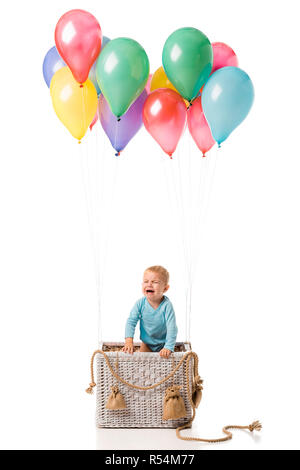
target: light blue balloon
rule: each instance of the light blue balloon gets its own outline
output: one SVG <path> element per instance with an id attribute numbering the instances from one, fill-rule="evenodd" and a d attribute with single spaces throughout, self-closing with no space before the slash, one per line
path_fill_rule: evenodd
<path id="1" fill-rule="evenodd" d="M 98 97 L 101 93 L 101 91 L 96 78 L 96 66 L 99 55 L 96 60 L 90 70 L 89 74 L 89 78 L 93 83 L 96 89 Z M 102 40 L 102 44 L 100 53 L 108 42 L 110 42 L 110 40 L 108 37 L 104 36 L 103 36 Z"/>
<path id="2" fill-rule="evenodd" d="M 60 56 L 55 46 L 53 46 L 47 53 L 44 59 L 43 64 L 43 73 L 44 79 L 48 87 L 50 87 L 50 83 L 52 78 L 56 71 L 58 71 L 58 70 L 66 65 L 62 58 Z"/>
<path id="3" fill-rule="evenodd" d="M 202 106 L 204 113 L 209 125 L 214 139 L 220 145 L 231 133 L 247 116 L 252 106 L 254 99 L 254 88 L 251 80 L 247 73 L 236 67 L 225 67 L 218 70 L 211 75 L 204 87 L 202 95 Z"/>

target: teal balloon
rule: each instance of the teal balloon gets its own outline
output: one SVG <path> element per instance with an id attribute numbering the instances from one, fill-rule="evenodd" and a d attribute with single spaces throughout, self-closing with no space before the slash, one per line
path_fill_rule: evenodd
<path id="1" fill-rule="evenodd" d="M 252 106 L 254 99 L 254 88 L 251 80 L 247 73 L 236 67 L 224 67 L 213 73 L 205 85 L 202 94 L 202 106 L 204 113 L 209 125 L 214 139 L 220 145 L 247 116 Z"/>
<path id="2" fill-rule="evenodd" d="M 190 101 L 197 96 L 201 88 L 207 80 L 211 72 L 213 63 L 213 52 L 211 44 L 209 40 L 202 32 L 195 28 L 186 27 L 177 30 L 170 35 L 165 43 L 163 50 L 162 59 L 163 67 L 167 76 L 171 82 L 178 91 L 186 100 Z"/>
<path id="3" fill-rule="evenodd" d="M 143 91 L 147 82 L 149 74 L 149 61 L 146 53 L 142 46 L 134 40 L 127 38 L 118 38 L 110 41 L 104 48 L 100 54 L 96 66 L 96 75 L 98 84 L 114 115 L 118 117 L 122 116 Z"/>

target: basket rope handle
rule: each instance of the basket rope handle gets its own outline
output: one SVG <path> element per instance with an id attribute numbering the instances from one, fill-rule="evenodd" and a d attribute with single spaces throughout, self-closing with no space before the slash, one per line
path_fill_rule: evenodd
<path id="1" fill-rule="evenodd" d="M 158 382 L 149 386 L 145 387 L 129 383 L 121 377 L 119 375 L 113 368 L 106 353 L 101 350 L 96 350 L 93 354 L 91 360 L 90 368 L 91 372 L 91 382 L 86 390 L 87 393 L 91 394 L 93 393 L 93 389 L 96 385 L 94 377 L 94 359 L 97 354 L 102 354 L 112 375 L 118 380 L 124 384 L 132 388 L 140 390 L 147 390 L 154 389 L 168 380 L 172 377 L 189 357 L 194 357 L 194 376 L 198 376 L 198 357 L 196 353 L 192 351 L 187 352 L 181 359 L 179 362 L 167 376 Z"/>

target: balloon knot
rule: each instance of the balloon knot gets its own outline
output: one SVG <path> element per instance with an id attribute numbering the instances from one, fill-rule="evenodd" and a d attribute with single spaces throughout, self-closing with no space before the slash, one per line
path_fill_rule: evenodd
<path id="1" fill-rule="evenodd" d="M 218 148 L 221 148 L 221 144 L 219 142 L 218 144 Z"/>
<path id="2" fill-rule="evenodd" d="M 206 156 L 206 154 L 204 152 L 202 156 L 204 159 Z"/>
<path id="3" fill-rule="evenodd" d="M 114 155 L 117 157 L 120 156 L 120 152 L 118 152 Z"/>
<path id="4" fill-rule="evenodd" d="M 78 144 L 81 144 L 81 140 L 80 141 L 79 139 Z"/>
<path id="5" fill-rule="evenodd" d="M 119 116 L 117 120 L 119 123 L 121 119 Z"/>
<path id="6" fill-rule="evenodd" d="M 83 84 L 80 84 L 80 88 L 83 88 Z"/>

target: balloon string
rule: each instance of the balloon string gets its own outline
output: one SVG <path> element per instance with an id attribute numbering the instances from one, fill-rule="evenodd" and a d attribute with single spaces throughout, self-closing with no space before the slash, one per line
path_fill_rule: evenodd
<path id="1" fill-rule="evenodd" d="M 192 274 L 191 270 L 192 256 L 192 248 L 191 244 L 192 240 L 192 175 L 192 165 L 189 142 L 189 135 L 186 131 L 184 137 L 185 153 L 185 157 L 187 160 L 187 170 L 185 176 L 184 183 L 184 187 L 187 210 L 186 226 L 187 232 L 188 258 L 188 275 L 187 294 L 186 317 L 186 341 L 189 342 L 190 340 L 190 331 L 191 309 L 191 296 Z"/>
<path id="2" fill-rule="evenodd" d="M 182 231 L 182 222 L 180 218 L 179 206 L 179 202 L 177 189 L 173 180 L 173 191 L 171 191 L 170 174 L 170 169 L 173 177 L 173 169 L 174 163 L 173 159 L 168 159 L 163 155 L 162 159 L 165 177 L 168 196 L 169 201 L 169 205 L 171 209 L 172 217 L 172 222 L 174 226 L 174 233 L 176 233 L 176 240 L 178 247 L 178 253 L 181 254 L 181 263 L 184 267 L 185 260 L 184 243 L 184 237 Z M 169 167 L 172 166 L 172 168 Z M 175 197 L 172 196 L 175 195 Z"/>
<path id="3" fill-rule="evenodd" d="M 104 289 L 106 278 L 106 264 L 108 247 L 109 231 L 109 226 L 108 222 L 110 207 L 111 202 L 109 196 L 109 190 L 112 190 L 112 185 L 110 185 L 112 175 L 110 169 L 109 164 L 115 164 L 117 163 L 112 161 L 110 153 L 107 148 L 103 130 L 101 128 L 102 132 L 102 152 L 101 159 L 102 169 L 100 169 L 100 173 L 99 178 L 101 181 L 102 195 L 101 205 L 99 208 L 100 216 L 102 213 L 102 219 L 101 228 L 100 232 L 102 236 L 101 245 L 102 249 L 101 256 L 101 264 L 102 268 L 101 285 L 100 289 L 103 297 L 104 293 Z M 100 346 L 102 338 L 102 333 L 103 332 L 99 331 L 98 341 Z"/>
<path id="4" fill-rule="evenodd" d="M 100 284 L 99 288 L 100 296 L 100 303 L 98 319 L 98 344 L 101 345 L 102 341 L 102 334 L 103 330 L 102 323 L 102 311 L 104 292 L 104 288 L 106 273 L 106 257 L 108 242 L 108 231 L 109 229 L 107 219 L 108 221 L 109 205 L 110 201 L 107 199 L 106 192 L 107 194 L 106 187 L 110 180 L 108 174 L 107 161 L 107 154 L 105 142 L 102 134 L 102 145 L 101 152 L 99 151 L 98 138 L 98 133 L 97 136 L 97 143 L 96 160 L 98 167 L 95 172 L 98 190 L 98 196 L 99 200 L 96 205 L 96 209 L 98 217 L 98 238 L 99 250 L 98 254 L 100 275 Z"/>
<path id="5" fill-rule="evenodd" d="M 91 191 L 93 207 L 93 212 L 95 244 L 96 267 L 97 271 L 96 275 L 97 285 L 98 327 L 98 331 L 102 332 L 101 325 L 102 295 L 101 286 L 101 266 L 100 249 L 101 245 L 100 241 L 100 237 L 99 202 L 99 172 L 98 168 L 99 164 L 99 160 L 96 153 L 94 148 L 92 152 L 89 155 L 88 161 L 89 181 L 91 185 Z M 94 131 L 93 136 L 96 135 Z"/>
<path id="6" fill-rule="evenodd" d="M 118 163 L 117 159 L 112 159 L 110 153 L 107 149 L 106 142 L 102 128 L 99 126 L 102 132 L 102 151 L 98 158 L 100 161 L 99 169 L 97 173 L 98 177 L 98 184 L 100 187 L 100 200 L 98 205 L 99 223 L 99 247 L 100 269 L 101 273 L 100 280 L 100 287 L 101 299 L 103 299 L 107 268 L 107 261 L 109 250 L 109 246 L 111 226 L 111 220 L 113 212 L 113 207 L 115 199 L 116 183 L 119 163 Z M 98 323 L 98 343 L 101 344 L 102 338 L 102 320 L 100 315 Z"/>
<path id="7" fill-rule="evenodd" d="M 111 164 L 109 169 L 106 154 L 105 140 L 102 138 L 102 151 L 99 156 L 98 135 L 96 137 L 96 148 L 94 152 L 90 152 L 88 146 L 88 141 L 84 141 L 85 149 L 84 149 L 80 146 L 81 153 L 85 150 L 85 157 L 81 159 L 83 180 L 87 206 L 88 218 L 95 270 L 95 275 L 97 291 L 98 317 L 98 343 L 101 344 L 103 327 L 102 322 L 102 315 L 103 297 L 107 260 L 109 252 L 109 243 L 115 197 L 118 170 L 119 164 L 118 159 L 108 159 Z M 93 138 L 92 133 L 88 137 Z"/>
<path id="8" fill-rule="evenodd" d="M 98 217 L 98 234 L 99 250 L 100 280 L 100 299 L 101 303 L 99 311 L 98 326 L 98 344 L 100 345 L 102 341 L 102 310 L 105 282 L 106 282 L 107 262 L 110 248 L 109 245 L 112 221 L 112 218 L 116 195 L 117 178 L 118 178 L 119 159 L 112 158 L 108 153 L 106 145 L 106 140 L 102 137 L 102 147 L 101 155 L 98 154 L 98 150 L 97 148 L 96 160 L 98 163 L 98 170 L 94 172 L 97 176 L 97 181 L 99 202 L 96 206 Z M 103 130 L 102 132 L 102 136 L 104 138 Z"/>
<path id="9" fill-rule="evenodd" d="M 186 280 L 188 279 L 189 275 L 188 253 L 187 236 L 186 214 L 185 207 L 186 207 L 184 199 L 183 180 L 184 182 L 183 171 L 181 165 L 182 153 L 184 159 L 185 157 L 184 147 L 180 147 L 178 155 L 176 170 L 177 172 L 177 177 L 175 181 L 175 185 L 179 184 L 178 185 L 179 202 L 178 204 L 179 212 L 181 219 L 181 224 L 183 236 L 183 243 L 185 256 L 186 274 Z"/>
<path id="10" fill-rule="evenodd" d="M 105 278 L 107 262 L 108 256 L 110 249 L 109 243 L 111 239 L 112 216 L 114 212 L 114 210 L 116 199 L 116 191 L 119 168 L 120 163 L 118 158 L 113 158 L 113 165 L 111 179 L 112 180 L 110 197 L 105 206 L 106 219 L 105 224 L 106 228 L 105 233 L 105 238 L 103 242 L 103 271 L 101 288 L 101 292 L 103 292 L 105 283 Z M 104 175 L 107 179 L 107 174 Z M 100 337 L 99 340 L 100 343 Z"/>
<path id="11" fill-rule="evenodd" d="M 89 137 L 86 142 L 87 144 L 87 159 L 88 181 L 88 186 L 89 186 L 92 211 L 92 217 L 93 227 L 95 264 L 97 299 L 98 321 L 98 335 L 102 331 L 101 324 L 102 297 L 101 284 L 101 270 L 100 247 L 101 246 L 100 239 L 99 214 L 98 203 L 99 198 L 98 159 L 95 151 L 90 152 L 90 140 L 95 134 L 95 132 L 89 133 Z M 87 127 L 86 112 L 86 107 L 84 107 L 84 122 L 85 128 Z M 85 91 L 82 93 L 86 94 Z"/>
<path id="12" fill-rule="evenodd" d="M 100 280 L 100 290 L 102 302 L 103 303 L 104 288 L 106 267 L 105 264 L 105 249 L 106 241 L 105 234 L 107 230 L 107 225 L 106 220 L 107 216 L 106 209 L 106 205 L 107 201 L 105 195 L 106 193 L 105 188 L 106 166 L 106 159 L 107 155 L 105 141 L 104 136 L 102 130 L 102 149 L 99 155 L 97 151 L 97 157 L 100 161 L 99 170 L 97 174 L 100 188 L 100 199 L 98 208 L 99 218 L 99 242 L 100 250 L 99 248 L 100 268 L 101 273 Z M 102 316 L 101 318 L 102 307 L 99 313 L 98 324 L 98 343 L 100 347 L 102 340 Z"/>
<path id="13" fill-rule="evenodd" d="M 179 230 L 178 233 L 181 234 L 182 244 L 183 262 L 184 270 L 185 300 L 185 341 L 188 342 L 188 334 L 187 317 L 188 295 L 188 290 L 187 286 L 188 280 L 188 257 L 186 239 L 185 216 L 183 212 L 183 208 L 182 199 L 178 197 L 179 192 L 180 194 L 180 183 L 175 180 L 174 171 L 172 167 L 173 177 L 173 183 L 177 195 L 177 214 L 179 226 Z M 180 150 L 178 153 L 178 160 L 179 162 L 179 156 Z M 179 187 L 177 189 L 177 183 Z"/>
<path id="14" fill-rule="evenodd" d="M 116 144 L 118 135 L 119 127 L 119 123 L 120 119 L 118 119 L 120 118 L 116 119 L 115 131 L 114 140 L 114 146 L 113 146 L 117 153 L 116 152 L 115 156 L 119 156 L 119 151 L 120 150 L 116 149 Z"/>
<path id="15" fill-rule="evenodd" d="M 101 254 L 100 219 L 99 212 L 100 206 L 99 202 L 100 196 L 100 189 L 99 160 L 97 149 L 97 131 L 96 134 L 96 147 L 92 144 L 92 151 L 90 151 L 90 142 L 95 144 L 95 129 L 92 133 L 91 131 L 87 140 L 87 149 L 88 153 L 87 158 L 88 182 L 88 186 L 92 210 L 93 234 L 95 242 L 94 243 L 94 252 L 96 272 L 97 305 L 98 317 L 97 321 L 98 325 L 98 339 L 102 331 L 101 317 L 102 307 L 102 297 L 101 282 L 102 278 L 101 265 Z M 85 126 L 87 123 L 85 120 Z"/>
<path id="16" fill-rule="evenodd" d="M 199 250 L 203 249 L 201 245 L 204 229 L 205 218 L 207 213 L 213 184 L 216 165 L 216 160 L 212 155 L 208 158 L 198 158 L 193 161 L 191 149 L 191 139 L 186 134 L 181 146 L 183 153 L 177 160 L 177 164 L 180 201 L 179 208 L 181 215 L 183 229 L 185 263 L 187 272 L 185 296 L 186 308 L 186 340 L 189 341 L 191 333 L 191 315 L 193 295 L 193 286 L 198 258 Z M 181 158 L 184 158 L 187 164 L 181 166 Z"/>
<path id="17" fill-rule="evenodd" d="M 98 287 L 99 285 L 99 272 L 97 262 L 97 251 L 96 247 L 95 226 L 93 218 L 93 213 L 91 201 L 91 197 L 89 193 L 90 184 L 88 172 L 89 174 L 87 159 L 88 158 L 87 153 L 81 146 L 79 146 L 80 152 L 81 167 L 82 179 L 85 197 L 87 210 L 88 224 L 92 249 L 94 264 L 96 285 L 98 298 L 98 306 L 99 304 L 99 295 L 100 295 Z"/>
<path id="18" fill-rule="evenodd" d="M 99 184 L 97 165 L 97 153 L 90 150 L 90 139 L 92 136 L 90 133 L 89 138 L 84 140 L 85 152 L 85 156 L 82 160 L 82 168 L 83 180 L 88 216 L 88 222 L 93 255 L 95 278 L 97 297 L 98 325 L 98 338 L 101 337 L 101 319 L 102 301 L 101 278 L 100 242 L 99 235 L 99 219 L 97 216 Z M 85 86 L 81 87 L 82 93 L 82 120 L 83 127 L 85 130 L 87 126 L 86 107 L 86 97 Z"/>
<path id="19" fill-rule="evenodd" d="M 187 212 L 185 209 L 187 200 L 186 195 L 185 179 L 187 175 L 184 175 L 183 169 L 186 165 L 181 165 L 181 160 L 182 158 L 186 159 L 185 139 L 182 144 L 183 145 L 177 146 L 180 150 L 178 155 L 176 168 L 177 172 L 178 192 L 180 197 L 179 199 L 178 208 L 181 219 L 181 224 L 183 241 L 184 253 L 184 258 L 186 274 L 185 285 L 185 321 L 186 341 L 189 341 L 189 306 L 190 284 L 190 274 L 189 251 L 189 247 L 188 245 L 189 241 L 187 221 Z"/>
<path id="20" fill-rule="evenodd" d="M 196 217 L 195 229 L 195 233 L 197 237 L 196 249 L 194 251 L 193 278 L 195 276 L 197 267 L 202 251 L 203 251 L 202 246 L 203 239 L 209 206 L 210 206 L 211 198 L 212 191 L 215 179 L 216 170 L 219 154 L 218 149 L 215 149 L 215 152 L 211 152 L 211 154 L 205 159 L 201 158 L 201 164 L 205 163 L 204 164 L 205 168 L 202 169 L 202 174 L 204 173 L 206 184 L 201 198 L 201 212 L 200 210 L 197 219 Z M 202 221 L 202 231 L 200 228 Z"/>
<path id="21" fill-rule="evenodd" d="M 198 153 L 193 158 L 191 144 L 191 136 L 189 133 L 188 138 L 188 146 L 189 158 L 191 162 L 189 166 L 189 180 L 190 202 L 190 221 L 189 219 L 190 227 L 190 272 L 189 301 L 188 310 L 189 314 L 188 335 L 190 340 L 191 332 L 191 328 L 192 314 L 191 316 L 193 297 L 194 274 L 193 265 L 195 257 L 195 245 L 198 250 L 200 242 L 198 238 L 195 221 L 198 217 L 201 210 L 201 190 L 203 194 L 203 186 L 202 182 L 203 178 L 203 173 L 200 169 L 202 161 Z M 200 182 L 199 179 L 199 174 L 200 176 Z M 199 300 L 200 295 L 198 295 Z M 198 294 L 202 291 L 198 292 Z"/>
<path id="22" fill-rule="evenodd" d="M 192 261 L 193 249 L 192 251 L 193 243 L 193 208 L 194 210 L 193 201 L 193 192 L 192 175 L 194 175 L 192 163 L 191 150 L 191 142 L 190 138 L 191 138 L 190 134 L 186 132 L 186 134 L 188 141 L 188 149 L 189 169 L 188 180 L 189 202 L 189 251 L 190 249 L 189 256 L 189 270 L 190 274 L 189 281 L 189 293 L 187 311 L 188 322 L 187 327 L 188 332 L 187 337 L 187 342 L 190 342 L 191 330 L 191 319 L 192 297 L 192 284 L 193 280 L 192 275 L 193 275 L 192 270 Z"/>
<path id="23" fill-rule="evenodd" d="M 187 289 L 187 293 L 186 320 L 187 324 L 186 328 L 187 332 L 187 342 L 191 341 L 190 340 L 190 330 L 191 308 L 191 286 L 192 282 L 191 263 L 192 251 L 191 247 L 192 227 L 191 223 L 192 219 L 192 188 L 191 179 L 192 166 L 189 143 L 188 139 L 189 135 L 186 130 L 184 137 L 185 153 L 185 157 L 187 160 L 186 171 L 184 183 L 184 190 L 186 194 L 187 218 L 186 222 L 187 230 L 188 257 L 188 266 L 189 272 Z"/>
<path id="24" fill-rule="evenodd" d="M 182 190 L 178 176 L 178 172 L 176 173 L 180 160 L 180 149 L 178 152 L 178 158 L 176 159 L 177 163 L 175 166 L 172 160 L 172 172 L 174 191 L 176 195 L 177 206 L 177 210 L 180 228 L 179 226 L 179 232 L 181 235 L 182 240 L 183 252 L 185 270 L 186 274 L 185 273 L 186 280 L 188 276 L 188 272 L 187 253 L 188 253 L 186 241 L 186 232 L 185 217 L 183 199 Z"/>
<path id="25" fill-rule="evenodd" d="M 185 158 L 187 159 L 187 163 L 186 168 L 187 168 L 184 181 L 184 188 L 186 204 L 187 209 L 186 222 L 187 232 L 188 254 L 188 262 L 189 270 L 188 287 L 190 292 L 191 280 L 191 264 L 192 252 L 191 248 L 192 226 L 192 176 L 191 178 L 192 172 L 192 164 L 190 152 L 189 141 L 188 139 L 189 135 L 186 131 L 184 137 L 185 153 Z"/>
<path id="26" fill-rule="evenodd" d="M 101 242 L 101 229 L 102 199 L 103 186 L 101 180 L 101 161 L 103 160 L 102 155 L 99 154 L 99 144 L 97 128 L 97 122 L 96 127 L 93 133 L 95 145 L 94 149 L 95 175 L 96 199 L 95 211 L 96 221 L 97 250 L 97 258 L 99 274 L 98 301 L 98 317 L 97 321 L 98 327 L 98 344 L 100 345 L 102 341 L 102 315 L 103 293 L 102 287 L 103 277 L 102 255 L 101 250 L 102 243 Z"/>
<path id="27" fill-rule="evenodd" d="M 177 236 L 177 240 L 179 248 L 179 253 L 183 252 L 182 253 L 182 260 L 184 268 L 185 273 L 185 282 L 188 276 L 187 251 L 185 236 L 185 220 L 182 199 L 182 195 L 180 195 L 180 186 L 181 185 L 177 184 L 175 172 L 176 168 L 180 159 L 180 146 L 178 146 L 177 154 L 175 159 L 168 159 L 164 166 L 166 177 L 168 183 L 168 187 L 170 203 L 171 208 L 173 208 L 173 213 L 175 224 L 178 223 L 178 230 L 176 230 Z M 170 186 L 169 181 L 167 177 L 169 173 L 171 173 L 173 184 L 173 188 L 172 195 L 175 194 L 175 203 L 173 204 L 174 199 L 171 195 Z M 187 309 L 187 290 L 185 290 L 185 306 Z M 170 166 L 170 172 L 168 173 L 166 170 L 166 166 L 168 163 Z M 187 334 L 187 327 L 186 314 L 185 316 L 185 322 L 186 336 Z M 182 243 L 182 250 L 180 247 L 180 238 Z M 177 161 L 177 164 L 174 162 Z"/>
<path id="28" fill-rule="evenodd" d="M 184 210 L 185 206 L 184 196 L 186 193 L 183 185 L 185 178 L 183 170 L 184 166 L 185 165 L 181 165 L 181 160 L 183 155 L 184 160 L 186 157 L 185 152 L 184 137 L 179 147 L 180 149 L 179 155 L 177 161 L 177 171 L 180 199 L 179 210 L 181 214 L 181 224 L 183 228 L 184 246 L 184 252 L 186 272 L 185 283 L 185 341 L 188 342 L 188 294 L 189 276 L 188 243 L 187 231 L 186 214 Z"/>
<path id="29" fill-rule="evenodd" d="M 86 111 L 85 94 L 85 88 L 82 84 L 80 87 L 82 94 L 82 102 L 83 118 L 83 128 L 86 129 Z"/>

